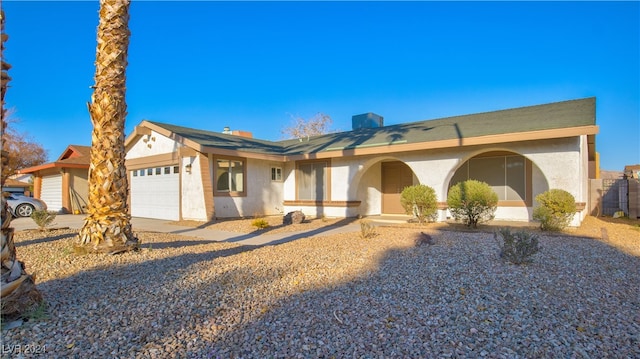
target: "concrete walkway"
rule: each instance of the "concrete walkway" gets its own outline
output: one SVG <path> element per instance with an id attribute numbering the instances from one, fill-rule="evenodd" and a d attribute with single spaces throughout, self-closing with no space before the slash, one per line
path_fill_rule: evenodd
<path id="1" fill-rule="evenodd" d="M 133 217 L 131 221 L 134 231 L 146 231 L 177 234 L 186 236 L 197 237 L 209 240 L 232 242 L 244 245 L 272 245 L 321 234 L 326 235 L 339 233 L 360 232 L 360 225 L 354 222 L 344 225 L 334 225 L 306 231 L 271 234 L 250 233 L 246 234 L 201 228 L 175 225 L 166 220 L 142 218 Z M 65 215 L 57 215 L 55 220 L 51 227 L 56 228 L 67 227 L 73 229 L 81 229 L 86 215 L 75 215 L 67 214 Z M 16 218 L 11 221 L 11 226 L 17 231 L 33 229 L 37 229 L 38 227 L 31 218 Z"/>

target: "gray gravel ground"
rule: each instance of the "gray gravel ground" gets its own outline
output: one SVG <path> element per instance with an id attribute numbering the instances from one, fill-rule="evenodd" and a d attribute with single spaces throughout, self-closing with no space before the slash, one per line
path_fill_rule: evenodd
<path id="1" fill-rule="evenodd" d="M 530 265 L 516 266 L 500 260 L 496 243 L 489 233 L 431 232 L 436 245 L 413 246 L 417 229 L 378 228 L 378 237 L 362 240 L 357 233 L 303 239 L 275 246 L 251 247 L 155 233 L 140 233 L 145 248 L 136 254 L 74 256 L 70 249 L 73 233 L 60 231 L 48 239 L 36 232 L 17 234 L 18 257 L 26 263 L 28 271 L 38 274 L 38 285 L 50 307 L 48 318 L 29 321 L 22 326 L 2 332 L 3 357 L 83 358 L 477 358 L 640 358 L 640 258 L 625 254 L 595 239 L 541 236 L 542 249 Z M 25 352 L 42 350 L 40 355 Z M 15 354 L 18 344 L 22 353 Z"/>

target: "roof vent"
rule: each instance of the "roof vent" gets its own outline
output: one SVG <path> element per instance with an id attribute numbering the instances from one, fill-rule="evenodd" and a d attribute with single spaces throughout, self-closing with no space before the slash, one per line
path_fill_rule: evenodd
<path id="1" fill-rule="evenodd" d="M 383 117 L 379 115 L 370 112 L 364 114 L 356 115 L 352 116 L 352 128 L 353 130 L 365 128 L 374 128 L 383 127 Z"/>
<path id="2" fill-rule="evenodd" d="M 222 132 L 224 134 L 232 134 L 232 131 L 231 131 L 229 126 L 225 126 Z"/>

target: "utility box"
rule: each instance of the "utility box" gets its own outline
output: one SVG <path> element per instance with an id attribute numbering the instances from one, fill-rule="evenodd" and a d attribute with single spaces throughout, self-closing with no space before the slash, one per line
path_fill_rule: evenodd
<path id="1" fill-rule="evenodd" d="M 383 117 L 379 115 L 370 112 L 368 113 L 357 115 L 352 116 L 352 128 L 353 130 L 365 128 L 374 128 L 383 127 Z"/>

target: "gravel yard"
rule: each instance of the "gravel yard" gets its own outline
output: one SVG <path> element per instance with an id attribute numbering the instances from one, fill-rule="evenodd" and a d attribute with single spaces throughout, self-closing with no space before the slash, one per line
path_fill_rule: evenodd
<path id="1" fill-rule="evenodd" d="M 582 228 L 569 231 L 574 236 L 540 235 L 542 249 L 531 264 L 516 267 L 501 260 L 492 233 L 456 231 L 440 224 L 379 227 L 375 238 L 361 239 L 358 232 L 307 238 L 273 246 L 255 247 L 150 232 L 138 233 L 144 248 L 135 254 L 75 256 L 72 249 L 73 230 L 16 233 L 17 256 L 26 264 L 28 272 L 37 274 L 37 284 L 49 306 L 48 313 L 2 333 L 3 357 L 14 357 L 19 349 L 25 357 L 69 358 L 340 358 L 439 357 L 536 358 L 639 358 L 640 352 L 640 231 L 637 223 L 613 223 L 590 218 Z M 433 236 L 435 244 L 415 247 L 414 238 L 422 231 Z"/>

